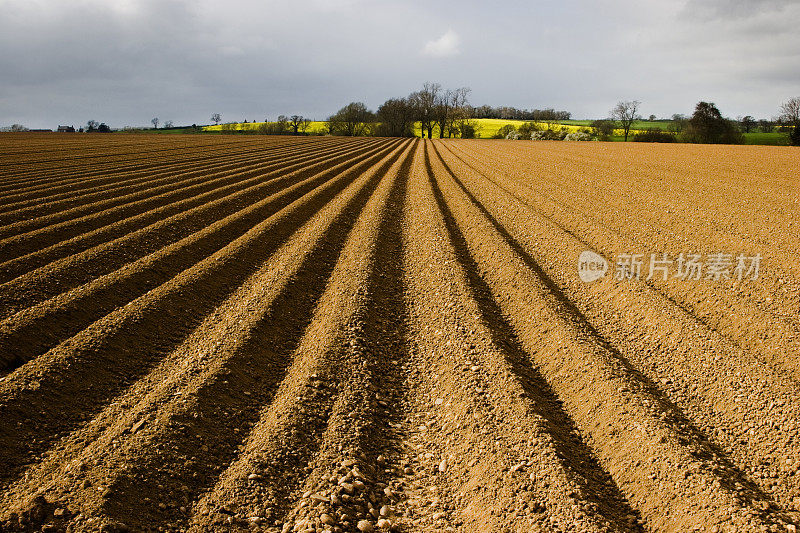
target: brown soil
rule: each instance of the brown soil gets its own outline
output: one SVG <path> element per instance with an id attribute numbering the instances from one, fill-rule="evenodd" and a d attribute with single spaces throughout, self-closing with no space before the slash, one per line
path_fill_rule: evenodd
<path id="1" fill-rule="evenodd" d="M 787 148 L 547 142 L 260 137 L 26 134 L 2 136 L 0 144 L 0 531 L 358 531 L 484 532 L 793 531 L 800 518 L 800 307 L 797 151 Z M 577 276 L 577 256 L 588 248 L 602 254 L 719 251 L 763 255 L 760 279 L 695 282 L 605 279 L 586 285 Z"/>

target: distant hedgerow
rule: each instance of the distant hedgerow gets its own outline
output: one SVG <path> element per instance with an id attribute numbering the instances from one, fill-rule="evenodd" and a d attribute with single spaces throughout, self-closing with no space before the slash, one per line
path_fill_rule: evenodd
<path id="1" fill-rule="evenodd" d="M 639 142 L 673 143 L 677 140 L 675 135 L 667 131 L 651 128 L 635 134 L 632 141 Z"/>

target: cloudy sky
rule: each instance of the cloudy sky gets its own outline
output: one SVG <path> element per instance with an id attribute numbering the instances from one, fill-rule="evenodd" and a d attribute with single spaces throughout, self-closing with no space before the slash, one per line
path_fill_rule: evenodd
<path id="1" fill-rule="evenodd" d="M 728 116 L 751 114 L 758 118 L 775 116 L 781 103 L 800 94 L 800 2 L 789 0 L 596 0 L 475 2 L 471 1 L 319 0 L 277 2 L 267 0 L 0 0 L 0 126 L 21 123 L 30 127 L 83 124 L 91 118 L 113 126 L 146 125 L 153 116 L 179 124 L 206 123 L 214 111 L 229 121 L 274 119 L 278 114 L 300 114 L 320 120 L 350 101 L 363 101 L 373 109 L 390 96 L 403 96 L 430 80 L 448 87 L 470 86 L 472 103 L 533 108 L 553 107 L 571 111 L 575 118 L 603 118 L 619 99 L 639 99 L 645 115 L 669 116 L 673 113 L 690 113 L 697 100 L 712 100 Z"/>

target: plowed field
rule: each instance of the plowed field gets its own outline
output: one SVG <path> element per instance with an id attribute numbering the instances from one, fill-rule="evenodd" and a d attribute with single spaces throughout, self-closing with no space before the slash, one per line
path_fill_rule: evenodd
<path id="1" fill-rule="evenodd" d="M 793 531 L 800 518 L 800 185 L 800 152 L 791 148 L 548 142 L 320 138 L 7 134 L 0 144 L 0 531 L 462 531 L 466 532 L 581 531 Z M 718 251 L 732 254 L 726 275 L 688 279 L 673 275 L 617 276 L 619 254 L 675 255 L 696 253 L 706 259 Z M 607 276 L 587 284 L 578 276 L 578 256 L 589 249 L 610 260 Z M 736 277 L 737 255 L 761 258 L 759 276 Z"/>

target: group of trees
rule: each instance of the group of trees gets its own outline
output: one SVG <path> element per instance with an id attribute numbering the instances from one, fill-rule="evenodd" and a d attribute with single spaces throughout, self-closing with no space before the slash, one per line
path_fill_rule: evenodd
<path id="1" fill-rule="evenodd" d="M 418 123 L 423 137 L 432 138 L 437 135 L 441 138 L 461 137 L 466 138 L 475 136 L 476 126 L 468 99 L 470 88 L 443 89 L 438 83 L 424 83 L 421 90 L 412 93 L 406 97 L 392 98 L 380 105 L 376 113 L 371 112 L 362 102 L 353 102 L 343 107 L 326 121 L 328 134 L 349 136 L 368 135 L 410 137 L 415 135 L 414 126 Z"/>
<path id="2" fill-rule="evenodd" d="M 387 99 L 374 113 L 363 102 L 350 102 L 327 119 L 325 133 L 330 135 L 357 136 L 371 135 L 399 137 L 412 137 L 418 125 L 423 138 L 475 137 L 478 129 L 477 118 L 494 118 L 529 121 L 517 127 L 509 125 L 497 131 L 496 138 L 554 139 L 566 137 L 567 132 L 559 123 L 570 118 L 571 113 L 550 108 L 544 109 L 521 110 L 513 107 L 470 106 L 468 99 L 470 88 L 443 89 L 440 84 L 428 82 L 419 90 L 407 96 Z M 713 102 L 699 102 L 690 118 L 680 114 L 673 114 L 667 129 L 650 128 L 636 131 L 632 140 L 650 142 L 682 142 L 739 144 L 744 142 L 744 134 L 760 129 L 764 134 L 773 131 L 777 125 L 789 134 L 790 144 L 800 145 L 800 98 L 792 98 L 781 106 L 781 115 L 772 121 L 764 119 L 758 120 L 749 115 L 734 120 L 724 117 Z M 609 141 L 619 129 L 625 141 L 629 140 L 635 122 L 643 120 L 639 112 L 641 102 L 637 100 L 619 101 L 607 118 L 593 121 L 589 127 L 579 132 L 590 138 Z M 266 121 L 251 132 L 266 134 L 306 134 L 312 122 L 301 115 L 281 116 L 274 122 Z M 98 124 L 90 120 L 88 131 L 101 131 Z M 212 122 L 219 124 L 222 116 L 215 112 L 211 117 Z M 233 131 L 235 124 L 226 125 L 222 129 Z M 158 128 L 158 118 L 152 119 L 153 127 Z M 657 120 L 654 114 L 647 119 L 652 122 Z M 167 122 L 164 127 L 171 127 L 171 122 Z"/>
<path id="3" fill-rule="evenodd" d="M 551 108 L 543 109 L 522 110 L 512 107 L 505 106 L 495 107 L 485 105 L 473 108 L 473 114 L 474 118 L 483 118 L 545 122 L 551 122 L 567 120 L 571 119 L 571 113 L 567 111 L 558 111 Z"/>
<path id="4" fill-rule="evenodd" d="M 372 135 L 374 132 L 374 125 L 376 121 L 375 114 L 366 107 L 366 105 L 360 102 L 351 102 L 329 117 L 327 121 L 327 127 L 328 133 L 332 135 L 355 136 Z"/>
<path id="5" fill-rule="evenodd" d="M 712 144 L 744 144 L 744 137 L 736 122 L 724 117 L 714 103 L 701 101 L 696 105 L 694 113 L 688 121 L 686 128 L 681 132 L 681 140 L 688 142 Z"/>
<path id="6" fill-rule="evenodd" d="M 165 121 L 163 126 L 165 129 L 169 129 L 173 127 L 174 124 L 172 120 L 169 120 Z M 154 129 L 158 129 L 158 125 L 160 121 L 158 117 L 154 117 L 151 121 L 152 124 Z"/>
<path id="7" fill-rule="evenodd" d="M 767 120 L 757 121 L 750 115 L 733 120 L 724 117 L 714 103 L 701 101 L 696 105 L 693 115 L 688 118 L 681 114 L 674 114 L 667 131 L 651 128 L 637 133 L 633 140 L 651 142 L 672 142 L 679 140 L 683 142 L 721 144 L 744 144 L 744 133 L 749 133 L 759 126 L 764 133 L 774 130 L 774 123 Z M 621 101 L 612 109 L 609 120 L 595 121 L 592 126 L 599 138 L 610 138 L 615 127 L 621 129 L 626 142 L 634 122 L 643 119 L 638 113 L 640 101 Z M 778 120 L 785 124 L 800 124 L 800 119 L 791 118 L 800 114 L 800 98 L 794 98 L 782 106 L 782 114 Z M 797 127 L 791 126 L 790 139 L 793 144 L 800 144 L 792 140 L 792 136 L 800 137 Z"/>
<path id="8" fill-rule="evenodd" d="M 734 120 L 724 117 L 714 103 L 701 101 L 697 104 L 691 117 L 687 118 L 682 115 L 673 115 L 670 127 L 666 129 L 657 128 L 637 129 L 632 137 L 634 141 L 649 142 L 680 142 L 718 144 L 742 144 L 745 140 L 743 133 L 749 132 L 759 126 L 765 131 L 771 131 L 774 127 L 772 122 L 764 120 L 758 122 L 751 116 Z M 639 113 L 640 101 L 619 101 L 611 111 L 608 119 L 595 120 L 588 127 L 570 133 L 562 126 L 556 123 L 526 122 L 518 126 L 509 124 L 499 129 L 494 137 L 512 139 L 557 140 L 567 139 L 572 140 L 610 140 L 619 129 L 626 142 L 636 122 L 643 120 Z M 781 106 L 781 115 L 777 120 L 789 133 L 790 144 L 800 145 L 800 98 L 793 98 Z M 655 116 L 650 114 L 649 121 L 656 121 Z"/>
<path id="9" fill-rule="evenodd" d="M 311 120 L 300 115 L 295 114 L 290 116 L 283 115 L 279 115 L 276 121 L 272 122 L 266 119 L 255 128 L 244 130 L 239 130 L 238 123 L 228 123 L 222 125 L 222 133 L 231 133 L 242 132 L 273 135 L 279 135 L 294 134 L 292 135 L 306 134 L 311 124 Z M 221 121 L 221 114 L 217 113 L 211 114 L 211 121 L 218 125 Z M 245 119 L 242 124 L 249 123 Z"/>
<path id="10" fill-rule="evenodd" d="M 87 120 L 87 126 L 85 130 L 87 132 L 109 133 L 111 130 L 109 126 L 104 123 L 99 123 L 95 120 Z M 79 131 L 83 130 L 83 128 L 80 128 Z"/>
<path id="11" fill-rule="evenodd" d="M 782 104 L 780 116 L 773 120 L 762 119 L 758 120 L 749 115 L 732 120 L 724 117 L 714 103 L 706 102 L 699 102 L 696 106 L 693 116 L 688 119 L 682 115 L 673 115 L 672 130 L 679 140 L 686 142 L 734 144 L 744 143 L 743 133 L 753 133 L 757 128 L 764 133 L 769 133 L 775 130 L 776 125 L 788 133 L 790 145 L 800 145 L 800 97 L 795 97 Z"/>
<path id="12" fill-rule="evenodd" d="M 744 141 L 742 134 L 755 132 L 770 133 L 777 130 L 788 133 L 790 145 L 800 145 L 800 101 L 800 97 L 795 97 L 782 104 L 780 114 L 772 119 L 756 119 L 750 115 L 739 117 L 734 120 L 724 118 L 718 109 L 713 103 L 705 102 L 698 103 L 692 116 L 688 118 L 681 114 L 673 114 L 668 130 L 679 140 L 686 142 L 721 143 L 739 143 Z"/>
<path id="13" fill-rule="evenodd" d="M 277 135 L 283 135 L 290 134 L 297 135 L 306 133 L 312 121 L 300 115 L 295 114 L 289 117 L 280 114 L 275 122 L 265 121 L 259 125 L 255 132 L 260 134 Z"/>

